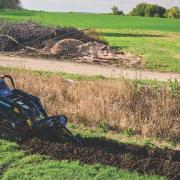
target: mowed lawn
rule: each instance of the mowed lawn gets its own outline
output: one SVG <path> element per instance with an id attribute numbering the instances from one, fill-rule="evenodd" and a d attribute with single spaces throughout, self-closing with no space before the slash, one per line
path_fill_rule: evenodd
<path id="1" fill-rule="evenodd" d="M 121 50 L 125 51 L 132 52 L 139 55 L 143 57 L 143 64 L 142 69 L 147 69 L 151 70 L 164 71 L 180 72 L 180 20 L 173 19 L 157 18 L 131 17 L 133 16 L 116 16 L 105 14 L 96 14 L 74 13 L 66 13 L 44 12 L 37 11 L 17 10 L 5 10 L 0 12 L 0 18 L 9 19 L 7 20 L 15 21 L 30 20 L 38 22 L 42 24 L 49 25 L 68 26 L 76 27 L 81 29 L 92 28 L 100 31 L 102 36 L 107 40 L 110 45 Z"/>
<path id="2" fill-rule="evenodd" d="M 161 71 L 165 71 L 180 72 L 180 33 L 164 32 L 157 31 L 137 30 L 127 29 L 123 29 L 121 30 L 108 30 L 102 33 L 105 39 L 109 42 L 110 46 L 111 46 L 123 51 L 132 52 L 136 54 L 141 56 L 143 60 L 143 64 L 141 68 L 144 69 Z"/>

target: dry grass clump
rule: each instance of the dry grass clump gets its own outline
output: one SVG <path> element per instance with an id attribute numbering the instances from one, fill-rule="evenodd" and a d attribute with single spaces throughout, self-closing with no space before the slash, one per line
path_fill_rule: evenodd
<path id="1" fill-rule="evenodd" d="M 98 42 L 105 43 L 103 44 L 108 44 L 108 43 L 98 30 L 94 29 L 85 29 L 84 31 L 85 35 L 91 38 L 96 40 Z"/>
<path id="2" fill-rule="evenodd" d="M 119 131 L 130 128 L 135 132 L 145 136 L 166 138 L 177 141 L 180 136 L 180 96 L 178 93 L 174 93 L 165 87 L 157 90 L 147 87 L 138 87 L 131 82 L 123 80 L 103 80 L 90 83 L 90 82 L 83 81 L 75 83 L 71 83 L 59 77 L 54 76 L 49 78 L 41 76 L 34 75 L 31 73 L 24 72 L 20 73 L 11 73 L 17 80 L 18 87 L 22 88 L 41 98 L 50 114 L 66 114 L 73 123 L 82 123 L 91 127 L 97 127 L 104 123 L 108 125 L 108 127 Z"/>

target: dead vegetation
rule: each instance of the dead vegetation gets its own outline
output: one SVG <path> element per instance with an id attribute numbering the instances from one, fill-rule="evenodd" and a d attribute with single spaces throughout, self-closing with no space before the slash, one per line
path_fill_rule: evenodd
<path id="1" fill-rule="evenodd" d="M 0 25 L 0 51 L 13 51 L 17 50 L 22 49 L 23 46 L 25 48 L 30 47 L 36 49 L 40 49 L 54 45 L 54 44 L 63 39 L 71 38 L 80 40 L 85 43 L 91 41 L 93 41 L 93 39 L 87 36 L 81 31 L 75 28 L 66 28 L 50 27 L 42 26 L 38 24 L 30 22 L 18 23 L 13 23 L 1 22 Z M 12 37 L 15 41 L 14 40 L 13 42 L 11 38 L 8 37 Z M 18 45 L 21 44 L 21 46 Z"/>
<path id="2" fill-rule="evenodd" d="M 134 66 L 141 66 L 141 58 L 135 55 L 118 51 L 108 46 L 106 41 L 101 38 L 100 34 L 94 30 L 86 30 L 82 31 L 75 28 L 48 27 L 43 26 L 33 23 L 29 22 L 21 23 L 12 23 L 0 22 L 0 52 L 15 52 L 19 55 L 40 56 L 47 57 L 51 57 L 59 59 L 66 59 L 74 61 L 90 63 L 106 64 L 115 65 L 124 65 L 129 67 Z"/>
<path id="3" fill-rule="evenodd" d="M 170 139 L 177 142 L 180 137 L 180 123 L 179 125 L 180 117 L 180 99 L 179 92 L 170 90 L 166 87 L 162 87 L 156 90 L 149 87 L 143 86 L 138 87 L 137 85 L 125 80 L 106 80 L 92 82 L 94 83 L 83 81 L 77 83 L 73 83 L 56 76 L 48 78 L 40 76 L 34 75 L 25 71 L 20 72 L 22 73 L 13 72 L 9 73 L 14 76 L 17 81 L 18 87 L 22 88 L 40 97 L 44 103 L 49 112 L 53 114 L 66 114 L 70 119 L 74 123 L 78 124 L 82 123 L 87 126 L 92 127 L 99 127 L 100 125 L 104 125 L 109 129 L 115 130 L 119 132 L 126 129 L 130 129 L 135 133 L 148 137 L 156 137 Z"/>

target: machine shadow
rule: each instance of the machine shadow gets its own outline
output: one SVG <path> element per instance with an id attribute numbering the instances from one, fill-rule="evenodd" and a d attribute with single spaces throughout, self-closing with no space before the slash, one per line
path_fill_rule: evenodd
<path id="1" fill-rule="evenodd" d="M 94 137 L 90 137 L 86 138 L 81 138 L 81 140 L 84 146 L 86 147 L 99 149 L 104 150 L 106 150 L 113 153 L 119 153 L 124 154 L 129 153 L 134 156 L 141 158 L 146 158 L 150 157 L 151 158 L 156 158 L 169 160 L 178 161 L 180 162 L 180 151 L 175 151 L 167 149 L 164 149 L 156 147 L 151 147 L 147 145 L 146 146 L 142 146 L 133 144 L 121 143 L 117 142 L 117 141 L 104 138 Z"/>
<path id="2" fill-rule="evenodd" d="M 130 144 L 119 143 L 105 138 L 92 137 L 84 138 L 81 137 L 81 140 L 84 146 L 80 146 L 68 143 L 61 143 L 57 141 L 53 142 L 35 138 L 31 139 L 20 145 L 22 149 L 31 154 L 37 153 L 50 156 L 58 160 L 78 161 L 82 164 L 98 164 L 111 166 L 119 169 L 123 169 L 131 171 L 135 171 L 141 174 L 157 175 L 161 176 L 165 176 L 169 178 L 177 178 L 180 168 L 180 151 L 156 148 L 152 148 L 148 146 L 141 146 Z"/>

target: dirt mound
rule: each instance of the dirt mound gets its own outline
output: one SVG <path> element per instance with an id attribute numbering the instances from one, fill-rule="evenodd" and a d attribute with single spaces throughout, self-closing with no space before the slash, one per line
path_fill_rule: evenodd
<path id="1" fill-rule="evenodd" d="M 12 51 L 20 49 L 24 47 L 28 46 L 32 48 L 43 49 L 41 48 L 49 47 L 53 45 L 59 41 L 68 38 L 77 39 L 85 43 L 90 41 L 94 41 L 95 40 L 87 36 L 81 31 L 75 28 L 70 28 L 50 27 L 42 26 L 38 24 L 30 22 L 18 23 L 11 23 L 1 22 L 0 25 L 0 51 Z"/>
<path id="2" fill-rule="evenodd" d="M 130 66 L 136 66 L 140 65 L 141 59 L 138 57 L 129 53 L 126 53 L 120 52 L 104 44 L 97 42 L 90 42 L 84 43 L 81 41 L 74 39 L 63 39 L 65 40 L 61 40 L 50 48 L 50 53 L 60 58 L 68 59 L 72 59 L 77 61 L 80 62 L 96 63 L 103 64 L 116 64 Z M 47 49 L 45 49 L 44 53 L 47 53 Z"/>
<path id="3" fill-rule="evenodd" d="M 77 160 L 84 164 L 93 164 L 100 163 L 100 164 L 113 166 L 121 169 L 134 170 L 142 174 L 146 173 L 151 175 L 156 174 L 162 176 L 166 176 L 171 179 L 178 179 L 180 170 L 180 152 L 178 151 L 164 150 L 156 148 L 152 149 L 148 147 L 142 147 L 133 145 L 119 144 L 115 142 L 110 142 L 105 139 L 101 139 L 95 138 L 84 139 L 84 147 L 78 147 L 73 145 L 67 144 L 53 143 L 35 138 L 28 141 L 21 145 L 23 149 L 31 153 L 38 153 L 48 155 L 60 160 L 64 159 L 72 161 Z"/>
<path id="4" fill-rule="evenodd" d="M 78 46 L 78 50 L 79 56 L 81 61 L 85 61 L 101 63 L 115 64 L 119 64 L 121 65 L 123 64 L 129 66 L 135 66 L 139 65 L 141 59 L 136 56 L 132 56 L 131 54 L 126 54 L 128 53 L 121 52 L 101 43 L 97 42 L 88 42 Z"/>
<path id="5" fill-rule="evenodd" d="M 78 49 L 77 46 L 84 44 L 82 43 L 84 42 L 74 39 L 65 39 L 63 40 L 62 40 L 58 42 L 51 47 L 50 52 L 51 54 L 60 55 L 65 55 L 70 56 L 71 52 L 75 53 Z"/>
<path id="6" fill-rule="evenodd" d="M 137 56 L 131 54 L 120 52 L 107 46 L 105 42 L 94 37 L 91 37 L 85 34 L 84 32 L 74 28 L 48 27 L 29 22 L 21 23 L 6 23 L 0 22 L 0 52 L 4 51 L 7 52 L 14 52 L 19 54 L 17 55 L 41 56 L 44 57 L 55 57 L 58 59 L 64 59 L 73 60 L 79 62 L 95 63 L 102 64 L 106 64 L 125 65 L 129 67 L 133 66 L 139 66 L 141 63 L 141 58 Z"/>

